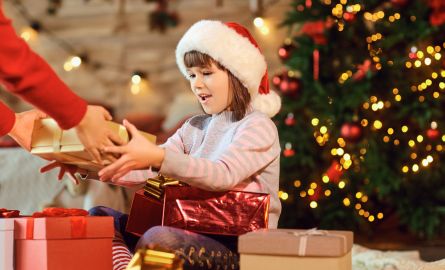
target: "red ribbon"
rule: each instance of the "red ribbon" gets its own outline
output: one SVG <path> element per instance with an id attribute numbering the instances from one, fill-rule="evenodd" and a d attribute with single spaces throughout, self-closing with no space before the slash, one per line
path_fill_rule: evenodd
<path id="1" fill-rule="evenodd" d="M 30 239 L 34 239 L 34 218 L 30 217 L 29 217 L 27 218 L 26 219 L 26 238 L 24 238 L 28 240 Z"/>
<path id="2" fill-rule="evenodd" d="M 53 217 L 69 217 L 71 226 L 71 233 L 70 237 L 74 239 L 79 238 L 85 238 L 87 234 L 86 227 L 87 222 L 85 216 L 89 215 L 88 214 L 87 210 L 79 209 L 52 208 L 46 208 L 41 212 L 36 212 L 30 217 L 26 218 L 26 239 L 31 240 L 29 239 L 34 239 L 34 218 L 44 217 L 48 218 Z"/>
<path id="3" fill-rule="evenodd" d="M 70 218 L 71 224 L 71 238 L 85 238 L 86 236 L 86 220 L 85 216 L 74 216 Z"/>
<path id="4" fill-rule="evenodd" d="M 0 218 L 11 218 L 18 217 L 20 215 L 20 211 L 18 210 L 9 210 L 4 208 L 0 208 Z"/>

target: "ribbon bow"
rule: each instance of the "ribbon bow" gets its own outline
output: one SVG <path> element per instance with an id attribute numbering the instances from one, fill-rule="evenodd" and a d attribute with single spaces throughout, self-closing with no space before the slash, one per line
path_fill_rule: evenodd
<path id="1" fill-rule="evenodd" d="M 290 233 L 299 238 L 300 238 L 298 252 L 298 256 L 306 256 L 308 238 L 311 236 L 321 236 L 334 237 L 338 237 L 342 238 L 343 242 L 344 251 L 345 253 L 347 248 L 346 245 L 346 237 L 343 235 L 330 234 L 328 231 L 324 230 L 317 230 L 317 228 L 313 228 L 308 230 L 300 232 L 292 232 Z"/>

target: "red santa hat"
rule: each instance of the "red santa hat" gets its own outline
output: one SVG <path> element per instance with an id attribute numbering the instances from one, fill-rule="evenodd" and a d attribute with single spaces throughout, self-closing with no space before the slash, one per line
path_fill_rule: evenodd
<path id="1" fill-rule="evenodd" d="M 270 91 L 268 79 L 267 66 L 265 59 L 253 37 L 245 27 L 233 22 L 223 23 L 219 21 L 201 20 L 194 24 L 184 35 L 179 42 L 176 49 L 176 60 L 180 70 L 187 79 L 188 76 L 184 62 L 184 55 L 188 52 L 193 51 L 197 51 L 208 55 L 230 71 L 248 90 L 251 96 L 253 107 L 257 110 L 261 111 L 272 117 L 277 114 L 281 106 L 281 98 L 274 91 Z"/>

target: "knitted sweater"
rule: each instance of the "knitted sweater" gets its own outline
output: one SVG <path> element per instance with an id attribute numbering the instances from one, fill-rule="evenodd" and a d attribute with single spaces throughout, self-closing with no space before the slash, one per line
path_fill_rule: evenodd
<path id="1" fill-rule="evenodd" d="M 75 126 L 82 120 L 87 108 L 87 103 L 71 91 L 57 76 L 47 63 L 39 56 L 32 51 L 23 39 L 17 36 L 11 24 L 11 21 L 4 16 L 2 8 L 2 0 L 0 0 L 0 83 L 6 84 L 6 89 L 16 95 L 37 107 L 55 119 L 62 128 L 67 129 Z M 7 134 L 13 127 L 15 120 L 15 114 L 4 103 L 0 102 L 0 136 Z"/>
<path id="2" fill-rule="evenodd" d="M 216 115 L 201 115 L 190 118 L 163 146 L 166 151 L 165 158 L 160 169 L 161 174 L 178 179 L 193 186 L 212 191 L 238 190 L 269 193 L 271 197 L 271 203 L 269 211 L 269 228 L 276 228 L 281 210 L 281 204 L 278 197 L 279 179 L 280 145 L 276 125 L 264 114 L 257 111 L 249 111 L 242 120 L 235 122 L 230 121 L 231 112 L 226 111 Z"/>

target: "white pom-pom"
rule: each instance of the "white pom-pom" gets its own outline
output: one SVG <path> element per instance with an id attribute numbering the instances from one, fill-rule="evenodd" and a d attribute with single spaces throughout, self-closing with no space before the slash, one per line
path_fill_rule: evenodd
<path id="1" fill-rule="evenodd" d="M 257 94 L 255 98 L 253 100 L 253 107 L 257 110 L 262 112 L 266 114 L 271 118 L 276 115 L 279 111 L 281 107 L 281 99 L 279 95 L 274 91 L 270 90 L 270 91 L 267 95 L 261 94 Z"/>

